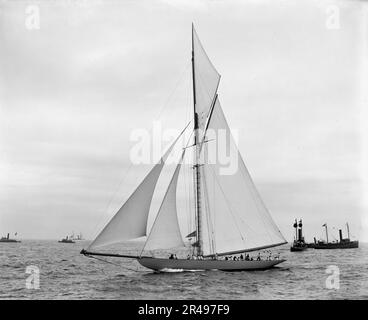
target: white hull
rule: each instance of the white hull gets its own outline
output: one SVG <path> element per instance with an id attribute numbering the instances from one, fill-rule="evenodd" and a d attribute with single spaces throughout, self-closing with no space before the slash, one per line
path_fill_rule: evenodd
<path id="1" fill-rule="evenodd" d="M 281 263 L 286 260 L 274 260 L 248 261 L 242 260 L 238 261 L 228 260 L 213 260 L 171 259 L 155 258 L 145 257 L 137 259 L 140 264 L 145 267 L 156 271 L 175 270 L 217 270 L 230 271 L 253 270 L 263 270 L 271 268 L 276 265 Z"/>

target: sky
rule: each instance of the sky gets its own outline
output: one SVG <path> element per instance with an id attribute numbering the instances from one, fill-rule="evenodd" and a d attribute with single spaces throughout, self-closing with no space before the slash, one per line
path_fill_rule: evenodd
<path id="1" fill-rule="evenodd" d="M 336 238 L 338 228 L 349 222 L 352 236 L 368 242 L 367 157 L 367 140 L 366 117 L 368 81 L 368 16 L 366 3 L 359 1 L 225 1 L 221 0 L 55 1 L 3 1 L 0 8 L 0 235 L 17 232 L 22 239 L 58 239 L 72 232 L 82 232 L 89 240 L 94 237 L 144 176 L 149 168 L 131 164 L 130 153 L 134 145 L 132 134 L 138 130 L 150 130 L 159 123 L 164 129 L 181 129 L 190 118 L 192 103 L 190 58 L 192 21 L 209 56 L 221 75 L 219 96 L 230 126 L 239 133 L 239 148 L 261 196 L 286 239 L 292 240 L 294 232 L 292 225 L 295 218 L 303 218 L 307 240 L 323 236 L 322 224 L 327 222 Z"/>

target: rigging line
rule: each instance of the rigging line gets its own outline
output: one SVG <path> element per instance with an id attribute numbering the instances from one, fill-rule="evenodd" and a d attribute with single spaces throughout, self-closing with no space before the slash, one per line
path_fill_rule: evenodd
<path id="1" fill-rule="evenodd" d="M 114 200 L 118 193 L 118 191 L 126 180 L 128 176 L 131 171 L 133 164 L 132 162 L 131 162 L 124 174 L 124 175 L 120 181 L 120 182 L 110 198 L 110 199 L 107 205 L 103 211 L 105 214 L 101 215 L 100 219 L 96 224 L 93 231 L 94 237 L 95 239 L 98 234 L 97 231 L 98 225 L 102 224 L 102 220 L 106 218 L 108 214 L 111 209 L 111 206 Z M 169 104 L 169 102 L 179 86 L 190 65 L 189 61 L 185 66 L 180 74 L 179 78 L 175 84 L 174 88 L 173 89 L 169 95 L 166 101 L 161 108 L 158 113 L 154 120 L 155 121 L 159 120 Z M 152 128 L 149 130 L 151 134 L 152 132 Z M 117 208 L 114 212 L 118 210 Z"/>
<path id="2" fill-rule="evenodd" d="M 210 210 L 208 196 L 205 170 L 201 170 L 202 172 L 201 177 L 203 184 L 204 188 L 203 189 L 204 198 L 205 218 L 207 229 L 207 235 L 210 253 L 215 254 L 213 242 L 213 238 L 214 234 L 210 214 Z M 215 203 L 214 206 L 215 208 Z"/>
<path id="3" fill-rule="evenodd" d="M 227 198 L 225 192 L 224 192 L 222 187 L 217 178 L 216 174 L 214 172 L 213 175 L 215 177 L 215 181 L 216 181 L 218 186 L 219 186 L 222 193 L 227 204 L 233 219 L 234 219 L 235 224 L 238 231 L 245 245 L 245 240 L 239 228 L 237 223 L 233 212 L 232 211 L 231 204 L 230 204 L 228 199 Z M 210 165 L 210 167 L 213 172 L 213 169 Z"/>
<path id="4" fill-rule="evenodd" d="M 262 203 L 259 203 L 259 197 L 256 196 L 258 195 L 254 193 L 254 189 L 255 187 L 252 181 L 249 173 L 245 176 L 246 173 L 243 172 L 240 167 L 240 171 L 243 176 L 244 179 L 247 186 L 248 186 L 248 190 L 250 190 L 250 194 L 256 206 L 257 211 L 260 215 L 262 222 L 265 227 L 267 226 L 265 219 L 270 220 L 265 217 L 265 216 L 262 211 Z M 268 236 L 269 237 L 272 242 L 273 240 L 273 239 L 269 232 L 267 228 L 265 228 Z M 238 160 L 239 158 L 241 162 L 242 161 L 241 156 L 239 150 L 238 153 Z M 247 170 L 245 166 L 245 164 L 244 163 L 245 170 Z"/>
<path id="5" fill-rule="evenodd" d="M 142 256 L 142 254 L 147 244 L 154 226 L 155 226 L 156 223 L 160 213 L 161 208 L 169 190 L 169 188 L 173 180 L 175 174 L 176 168 L 175 170 L 167 188 L 164 196 L 157 214 L 153 223 L 149 234 L 148 235 L 144 245 L 139 256 Z M 186 148 L 187 147 L 183 148 L 183 151 L 178 163 L 177 166 L 177 168 L 179 164 L 182 165 L 182 164 L 186 149 Z M 188 140 L 187 145 L 188 145 L 194 131 L 193 130 Z M 186 129 L 190 123 L 189 123 L 185 129 L 183 131 L 187 130 Z"/>
<path id="6" fill-rule="evenodd" d="M 197 225 L 196 216 L 196 197 L 194 185 L 194 168 L 190 165 L 188 169 L 188 173 L 190 181 L 190 207 L 191 226 L 189 232 L 192 232 L 192 230 L 196 230 Z M 191 242 L 196 241 L 196 236 L 191 239 Z M 193 254 L 195 248 L 193 246 Z"/>
<path id="7" fill-rule="evenodd" d="M 161 116 L 169 104 L 169 102 L 179 86 L 179 85 L 184 77 L 185 74 L 187 70 L 191 64 L 192 63 L 188 62 L 187 63 L 184 68 L 180 75 L 179 80 L 176 82 L 174 87 L 170 94 L 160 111 L 159 110 L 158 116 L 156 116 L 154 120 L 156 121 L 161 118 Z"/>
<path id="8" fill-rule="evenodd" d="M 204 189 L 206 208 L 206 215 L 207 221 L 208 235 L 210 246 L 212 246 L 212 254 L 215 254 L 216 251 L 214 237 L 215 239 L 214 224 L 213 222 L 212 224 L 212 219 L 211 219 L 209 202 L 208 193 L 208 188 L 206 180 L 206 174 L 204 170 L 203 171 L 203 175 Z M 214 203 L 214 208 L 216 207 Z M 212 215 L 215 217 L 215 214 Z"/>
<path id="9" fill-rule="evenodd" d="M 242 164 L 245 171 L 244 171 L 240 169 L 240 171 L 248 187 L 250 187 L 250 193 L 256 205 L 257 209 L 257 210 L 261 215 L 262 221 L 263 219 L 263 224 L 266 225 L 265 220 L 271 223 L 274 227 L 281 235 L 283 237 L 280 230 L 279 229 L 276 224 L 273 220 L 270 213 L 267 208 L 260 195 L 253 181 L 247 168 L 241 155 L 240 150 L 237 149 L 237 154 L 241 164 Z M 234 140 L 233 136 L 231 132 L 230 128 L 229 128 L 230 138 L 230 139 Z M 270 239 L 272 240 L 272 238 L 269 233 L 267 229 L 266 229 Z M 226 120 L 225 118 L 226 125 L 229 127 L 228 125 Z M 262 209 L 264 209 L 264 214 Z M 235 146 L 235 141 L 234 144 Z"/>
<path id="10" fill-rule="evenodd" d="M 212 98 L 202 76 L 200 72 L 198 72 L 199 76 L 199 80 L 203 87 L 204 87 L 204 91 L 207 96 L 211 101 L 209 108 L 209 109 L 205 115 L 205 126 L 204 135 L 206 133 L 210 118 L 211 111 L 213 110 L 215 103 L 216 102 L 218 93 L 217 93 L 220 82 L 221 77 L 219 74 L 219 78 L 217 82 L 216 89 L 215 89 L 213 97 Z M 202 143 L 203 145 L 203 140 Z"/>
<path id="11" fill-rule="evenodd" d="M 188 228 L 187 230 L 188 234 L 191 232 L 192 228 L 192 219 L 191 200 L 191 193 L 192 191 L 190 185 L 191 185 L 191 181 L 190 177 L 191 173 L 191 170 L 187 168 L 186 175 L 187 173 L 188 188 L 187 195 L 186 193 L 187 198 L 187 202 L 186 200 L 188 212 L 187 214 L 188 224 Z"/>
<path id="12" fill-rule="evenodd" d="M 231 206 L 231 205 L 224 192 L 221 186 L 217 180 L 217 177 L 215 173 L 213 172 L 213 175 L 216 179 L 216 181 L 219 185 L 223 194 L 224 194 L 225 199 L 228 204 L 229 209 L 232 211 Z M 247 228 L 248 229 L 253 233 L 255 233 L 252 228 L 250 228 L 246 222 L 238 215 L 237 215 L 240 220 Z M 230 138 L 232 138 L 234 140 L 232 136 L 230 128 L 229 128 Z M 229 127 L 226 120 L 227 119 L 223 119 L 225 120 L 225 124 Z M 237 153 L 239 157 L 240 153 L 239 150 Z M 213 170 L 214 172 L 214 170 L 211 165 L 212 172 Z M 211 115 L 214 116 L 215 116 L 215 114 Z M 219 120 L 218 117 L 217 119 Z M 213 106 L 214 108 L 214 105 Z M 234 218 L 235 220 L 235 217 Z"/>
<path id="13" fill-rule="evenodd" d="M 253 234 L 257 234 L 249 225 L 249 224 L 244 221 L 238 214 L 236 210 L 233 213 L 233 210 L 231 204 L 224 191 L 220 183 L 217 178 L 216 174 L 213 171 L 213 176 L 214 176 L 216 181 L 219 186 L 222 193 L 229 209 L 233 219 L 234 219 L 236 226 L 240 234 L 243 241 L 245 241 L 239 228 L 237 223 L 236 222 L 236 218 L 238 218 Z M 211 166 L 211 170 L 214 171 L 214 170 Z M 271 239 L 272 241 L 272 238 Z"/>
<path id="14" fill-rule="evenodd" d="M 184 165 L 184 174 L 185 186 L 185 190 L 184 199 L 188 199 L 185 202 L 186 209 L 187 215 L 186 213 L 187 221 L 187 234 L 191 233 L 192 227 L 192 217 L 191 212 L 192 214 L 191 207 L 191 191 L 192 193 L 191 186 L 191 182 L 190 178 L 191 170 L 187 167 L 190 167 L 188 165 Z"/>
<path id="15" fill-rule="evenodd" d="M 221 76 L 214 67 L 213 67 L 217 73 L 219 78 L 218 77 L 216 88 L 213 97 L 211 97 L 211 95 L 207 86 L 201 74 L 200 70 L 195 71 L 197 72 L 195 73 L 199 75 L 198 80 L 204 89 L 204 92 L 211 101 L 208 112 L 204 112 L 205 120 L 205 124 L 204 133 L 202 139 L 202 141 L 199 141 L 200 148 L 200 152 L 201 152 L 204 141 L 205 136 L 209 122 L 211 114 L 215 105 L 217 98 L 217 91 L 220 84 Z M 207 58 L 211 64 L 212 64 L 208 57 Z"/>
<path id="16" fill-rule="evenodd" d="M 280 233 L 283 239 L 282 234 L 273 220 L 268 210 L 259 194 L 255 185 L 253 182 L 239 150 L 236 148 L 237 155 L 241 165 L 243 165 L 245 172 L 240 169 L 240 171 L 247 185 L 250 189 L 250 193 L 255 203 L 257 208 L 257 212 L 260 213 L 263 225 L 267 227 L 267 221 L 271 223 L 276 230 Z M 234 141 L 234 146 L 236 147 L 235 141 L 230 128 L 225 117 L 224 118 L 225 123 L 229 130 L 229 136 L 230 140 Z M 267 228 L 265 228 L 268 236 L 271 241 L 273 241 L 273 237 L 270 234 Z M 239 217 L 242 222 L 245 223 L 243 219 Z M 265 213 L 263 213 L 262 208 L 265 209 Z M 231 144 L 230 147 L 231 149 Z"/>
<path id="17" fill-rule="evenodd" d="M 186 171 L 186 167 L 184 164 L 184 167 L 182 169 L 183 180 L 184 186 L 184 197 L 185 197 L 187 193 L 187 189 L 188 185 L 187 187 Z M 186 202 L 185 200 L 184 205 L 185 211 L 188 210 L 187 200 Z M 187 218 L 186 225 L 187 223 L 187 228 L 189 227 L 189 223 Z"/>
<path id="18" fill-rule="evenodd" d="M 219 74 L 219 77 L 213 98 L 209 93 L 208 90 L 204 84 L 205 89 L 205 93 L 206 93 L 209 99 L 211 99 L 211 103 L 210 104 L 209 109 L 207 112 L 205 121 L 205 125 L 202 139 L 199 143 L 200 147 L 200 152 L 201 152 L 205 139 L 206 133 L 209 126 L 212 114 L 214 110 L 215 105 L 218 99 L 218 93 L 217 93 L 221 77 Z M 203 83 L 204 83 L 203 79 L 200 72 L 199 71 L 199 76 L 202 84 Z"/>
<path id="19" fill-rule="evenodd" d="M 213 96 L 211 96 L 211 95 L 205 81 L 204 80 L 201 74 L 200 70 L 199 70 L 195 73 L 199 75 L 198 80 L 200 85 L 202 85 L 197 89 L 203 88 L 202 92 L 204 92 L 207 96 L 207 97 L 211 102 L 209 108 L 207 112 L 204 112 L 205 120 L 205 126 L 207 126 L 207 123 L 209 120 L 210 113 L 212 109 L 212 105 L 214 105 L 214 100 L 216 97 L 218 89 L 220 83 L 221 75 L 219 75 L 219 76 L 215 90 Z M 206 129 L 206 127 L 204 131 L 205 133 Z"/>
<path id="20" fill-rule="evenodd" d="M 271 223 L 277 231 L 281 234 L 282 238 L 284 238 L 281 233 L 277 226 L 273 220 L 268 210 L 258 192 L 255 185 L 252 180 L 250 175 L 240 154 L 240 151 L 238 151 L 239 159 L 243 165 L 243 168 L 245 168 L 245 172 L 242 172 L 244 171 L 240 169 L 240 171 L 243 176 L 246 183 L 250 189 L 250 193 L 255 203 L 256 203 L 257 211 L 260 215 L 264 226 L 267 226 L 267 221 Z M 272 236 L 268 230 L 268 228 L 265 228 L 270 240 L 273 241 L 273 237 Z M 263 208 L 265 211 L 265 215 L 262 210 Z"/>
<path id="21" fill-rule="evenodd" d="M 105 263 L 107 263 L 111 264 L 115 266 L 119 266 L 117 267 L 122 268 L 132 271 L 137 272 L 138 270 L 138 268 L 135 270 L 121 265 L 116 263 L 114 263 L 110 261 L 100 258 L 93 256 L 87 255 L 86 254 L 87 258 L 89 258 L 101 261 Z"/>
<path id="22" fill-rule="evenodd" d="M 192 189 L 193 193 L 194 211 L 193 218 L 194 222 L 193 224 L 195 228 L 196 232 L 195 237 L 195 242 L 193 243 L 197 243 L 198 241 L 198 228 L 197 209 L 198 208 L 197 201 L 197 194 L 195 184 L 196 180 L 196 176 L 195 167 L 193 166 L 192 175 L 193 183 L 193 187 Z M 193 253 L 194 255 L 197 249 L 193 246 Z M 195 163 L 195 160 L 193 158 L 193 164 Z M 193 152 L 194 156 L 195 158 L 195 152 Z"/>
<path id="23" fill-rule="evenodd" d="M 189 158 L 190 156 L 188 152 L 186 155 L 189 162 L 187 166 L 188 191 L 187 198 L 188 212 L 187 216 L 189 221 L 188 224 L 188 229 L 187 231 L 189 235 L 196 227 L 196 224 L 195 213 L 192 208 L 195 208 L 194 191 L 194 181 L 193 183 L 194 174 L 193 176 L 194 171 L 192 165 L 192 161 L 194 160 Z M 189 238 L 190 248 L 189 246 L 191 252 L 194 247 L 192 247 L 193 239 L 194 238 Z M 194 251 L 191 253 L 194 254 Z"/>
<path id="24" fill-rule="evenodd" d="M 186 215 L 187 217 L 187 221 L 188 235 L 190 231 L 191 233 L 191 226 L 192 222 L 191 218 L 191 209 L 190 196 L 191 188 L 189 175 L 191 171 L 192 170 L 188 171 L 188 166 L 184 164 L 184 174 L 185 190 L 184 199 L 188 199 L 185 203 L 188 214 Z M 190 91 L 191 90 L 187 90 L 187 98 L 186 121 L 189 121 L 189 119 L 192 119 L 192 104 L 193 106 L 192 95 Z M 189 74 L 188 79 L 188 85 L 191 86 L 192 79 L 191 74 Z M 188 152 L 186 155 L 186 159 L 188 159 Z"/>
<path id="25" fill-rule="evenodd" d="M 187 228 L 189 231 L 187 231 L 187 234 L 189 234 L 191 228 L 190 204 L 189 197 L 190 188 L 188 178 L 188 171 L 186 163 L 185 165 L 185 160 L 183 161 L 184 165 L 182 167 L 182 172 L 184 185 L 184 211 L 186 211 L 187 212 L 186 217 L 186 224 Z M 185 199 L 187 199 L 189 200 L 185 200 Z"/>
<path id="26" fill-rule="evenodd" d="M 177 165 L 172 177 L 167 188 L 164 196 L 157 214 L 153 223 L 149 234 L 141 251 L 140 256 L 141 256 L 149 240 L 153 229 L 157 221 L 160 214 L 161 209 L 163 204 L 163 201 L 165 201 L 167 195 L 170 187 L 175 175 L 177 169 L 179 165 L 182 165 L 182 162 L 185 154 L 186 148 L 183 148 L 183 151 L 178 164 Z"/>
<path id="27" fill-rule="evenodd" d="M 208 142 L 214 139 L 211 139 L 206 141 L 206 134 L 210 124 L 210 121 L 212 117 L 216 103 L 218 99 L 218 94 L 216 93 L 211 103 L 211 106 L 209 110 L 205 125 L 204 132 L 202 139 L 200 143 L 200 153 L 202 150 L 202 148 L 205 142 Z"/>
<path id="28" fill-rule="evenodd" d="M 202 86 L 203 86 L 205 90 L 204 91 L 206 94 L 208 98 L 212 100 L 214 98 L 212 97 L 211 96 L 211 95 L 209 91 L 209 89 L 206 84 L 206 83 L 203 78 L 200 71 L 198 69 L 198 71 L 196 70 L 199 75 L 200 84 L 202 84 Z M 221 77 L 219 74 L 219 77 L 214 95 L 216 95 L 218 88 Z"/>
<path id="29" fill-rule="evenodd" d="M 98 226 L 102 224 L 102 220 L 106 218 L 108 214 L 110 215 L 111 206 L 113 202 L 113 201 L 117 195 L 123 183 L 124 182 L 125 182 L 132 168 L 133 164 L 131 161 L 123 177 L 115 190 L 112 194 L 108 203 L 108 204 L 103 211 L 106 214 L 101 215 L 100 219 L 96 225 L 95 225 L 93 233 L 94 233 L 94 235 L 93 239 L 95 239 L 96 238 L 98 234 L 96 229 L 97 229 Z M 114 212 L 116 211 L 115 209 Z M 92 242 L 91 245 L 93 242 L 92 240 Z"/>
<path id="30" fill-rule="evenodd" d="M 180 133 L 176 139 L 172 143 L 163 154 L 160 159 L 159 162 L 164 162 L 167 161 L 163 159 L 164 155 L 176 144 L 179 139 L 184 133 L 187 129 L 191 122 L 191 120 L 184 128 Z M 127 200 L 127 199 L 122 203 L 120 202 L 119 208 L 115 210 L 115 216 L 119 210 L 123 207 Z M 88 247 L 89 248 L 91 247 L 96 239 L 97 238 L 95 238 Z M 154 166 L 158 164 L 157 162 L 150 170 L 151 170 L 155 167 Z M 131 195 L 135 192 L 136 188 L 134 191 L 132 191 Z M 134 164 L 132 163 L 131 163 L 130 167 Z M 107 211 L 105 215 L 106 217 L 107 213 Z M 111 221 L 107 223 L 109 223 L 112 221 L 110 220 Z M 170 153 L 172 151 L 171 149 Z M 121 185 L 122 181 L 120 184 Z M 98 238 L 98 235 L 97 236 Z"/>

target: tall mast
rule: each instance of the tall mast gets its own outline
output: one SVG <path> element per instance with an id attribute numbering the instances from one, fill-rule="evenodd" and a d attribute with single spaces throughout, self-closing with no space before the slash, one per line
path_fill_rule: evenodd
<path id="1" fill-rule="evenodd" d="M 348 239 L 350 239 L 350 237 L 349 226 L 347 222 L 346 224 L 348 236 Z"/>
<path id="2" fill-rule="evenodd" d="M 202 223 L 201 200 L 201 185 L 200 166 L 199 162 L 200 152 L 199 129 L 198 124 L 198 114 L 196 110 L 196 92 L 195 79 L 194 46 L 194 27 L 192 23 L 192 77 L 193 87 L 194 117 L 194 143 L 195 147 L 194 164 L 194 179 L 195 201 L 196 229 L 196 235 L 197 255 L 203 255 L 202 246 Z"/>

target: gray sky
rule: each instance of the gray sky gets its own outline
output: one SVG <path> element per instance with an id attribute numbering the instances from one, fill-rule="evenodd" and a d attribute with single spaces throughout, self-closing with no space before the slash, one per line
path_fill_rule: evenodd
<path id="1" fill-rule="evenodd" d="M 134 143 L 128 138 L 135 128 L 151 128 L 153 119 L 160 119 L 165 127 L 181 128 L 190 114 L 191 92 L 190 75 L 191 25 L 193 21 L 208 54 L 222 77 L 219 89 L 222 105 L 231 127 L 241 132 L 239 146 L 249 170 L 268 208 L 286 238 L 292 240 L 294 218 L 304 217 L 307 238 L 322 236 L 322 223 L 339 228 L 349 220 L 353 236 L 368 241 L 367 199 L 363 198 L 367 158 L 365 130 L 362 119 L 367 105 L 367 12 L 360 1 L 196 1 L 180 0 L 168 1 L 48 1 L 37 1 L 40 17 L 40 29 L 27 29 L 27 1 L 0 1 L 0 234 L 18 232 L 22 238 L 59 238 L 69 233 L 81 231 L 91 239 L 113 213 L 115 207 L 126 198 L 142 177 L 144 168 L 130 167 L 129 152 Z M 331 12 L 337 8 L 339 12 L 339 28 L 328 28 Z"/>

